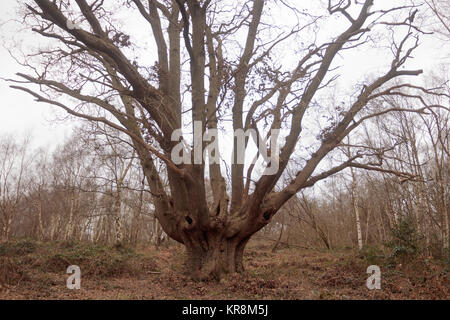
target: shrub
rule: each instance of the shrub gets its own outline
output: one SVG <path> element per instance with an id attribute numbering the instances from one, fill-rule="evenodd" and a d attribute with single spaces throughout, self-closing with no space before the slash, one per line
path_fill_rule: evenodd
<path id="1" fill-rule="evenodd" d="M 373 265 L 379 265 L 381 260 L 384 258 L 383 252 L 382 251 L 379 247 L 375 246 L 365 245 L 360 252 L 360 255 L 368 264 Z"/>
<path id="2" fill-rule="evenodd" d="M 135 274 L 140 272 L 142 267 L 143 257 L 136 253 L 132 249 L 125 247 L 116 248 L 107 246 L 78 242 L 64 242 L 60 244 L 60 249 L 55 253 L 51 253 L 46 257 L 41 265 L 43 271 L 60 272 L 64 271 L 70 265 L 78 265 L 81 267 L 83 274 L 101 277 L 107 277 L 118 276 L 124 274 Z"/>
<path id="3" fill-rule="evenodd" d="M 413 219 L 409 216 L 400 218 L 396 225 L 392 228 L 392 240 L 387 243 L 387 247 L 391 249 L 392 253 L 390 257 L 396 262 L 407 263 L 417 258 L 421 254 L 420 242 L 423 238 L 418 232 Z"/>
<path id="4" fill-rule="evenodd" d="M 19 256 L 26 255 L 32 253 L 36 250 L 37 246 L 36 242 L 31 240 L 25 239 L 24 240 L 10 241 L 2 243 L 0 243 L 0 256 Z"/>

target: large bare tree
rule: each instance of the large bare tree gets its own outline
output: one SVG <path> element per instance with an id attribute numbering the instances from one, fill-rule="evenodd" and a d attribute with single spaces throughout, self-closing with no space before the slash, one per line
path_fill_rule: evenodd
<path id="1" fill-rule="evenodd" d="M 413 24 L 416 8 L 409 5 L 397 6 L 387 3 L 375 9 L 373 0 L 317 2 L 324 9 L 323 16 L 309 14 L 287 1 L 149 0 L 122 1 L 114 7 L 101 1 L 75 0 L 76 5 L 64 0 L 33 0 L 25 4 L 25 25 L 47 40 L 46 44 L 23 61 L 35 74 L 19 73 L 12 87 L 29 93 L 39 101 L 57 106 L 74 116 L 105 124 L 128 134 L 139 158 L 152 194 L 157 217 L 167 235 L 186 246 L 188 259 L 188 269 L 195 278 L 202 279 L 219 276 L 223 272 L 243 272 L 243 251 L 251 236 L 266 225 L 285 203 L 299 191 L 348 167 L 383 170 L 370 156 L 379 157 L 381 152 L 369 154 L 355 152 L 345 161 L 327 169 L 318 165 L 340 145 L 342 140 L 366 120 L 393 111 L 423 112 L 429 107 L 420 96 L 429 93 L 426 89 L 404 82 L 401 78 L 420 75 L 423 71 L 406 69 L 406 63 L 416 47 L 421 30 Z M 364 83 L 359 83 L 357 91 L 341 109 L 339 115 L 321 133 L 315 149 L 305 161 L 297 161 L 296 172 L 286 184 L 284 172 L 296 157 L 307 115 L 314 106 L 322 90 L 337 79 L 335 60 L 350 50 L 364 54 L 360 47 L 377 41 L 380 35 L 391 39 L 391 56 L 386 56 L 386 67 Z M 263 147 L 274 151 L 275 140 L 269 140 L 274 129 L 280 129 L 286 134 L 278 155 L 270 154 L 275 171 L 270 174 L 258 174 L 259 165 L 249 165 L 236 161 L 210 162 L 192 152 L 183 164 L 172 160 L 172 151 L 180 144 L 171 137 L 176 129 L 182 129 L 185 135 L 200 127 L 201 135 L 223 128 L 230 133 L 229 122 L 234 132 L 251 129 L 257 133 L 256 141 L 272 141 Z M 382 103 L 384 96 L 398 96 L 417 100 L 419 108 L 387 107 Z M 126 14 L 133 23 L 139 18 L 142 27 L 138 35 L 129 35 L 119 26 L 120 14 Z M 339 34 L 330 29 L 327 41 L 315 35 L 324 19 L 337 18 Z M 234 156 L 250 150 L 250 140 L 247 136 L 242 151 L 242 141 L 235 137 L 232 146 Z M 142 53 L 142 46 L 134 41 L 143 37 L 151 38 L 157 49 Z M 293 49 L 289 60 L 294 62 L 291 67 L 282 55 L 284 48 Z M 186 148 L 204 151 L 209 143 L 202 142 Z M 291 19 L 270 16 L 272 11 L 290 15 Z M 166 172 L 156 170 L 161 162 L 166 166 Z M 166 176 L 170 185 L 166 188 L 162 181 Z M 290 28 L 285 28 L 285 21 L 293 21 Z M 207 195 L 209 187 L 212 191 L 212 202 Z M 216 150 L 211 152 L 211 158 L 218 157 Z M 147 62 L 156 59 L 154 66 Z"/>

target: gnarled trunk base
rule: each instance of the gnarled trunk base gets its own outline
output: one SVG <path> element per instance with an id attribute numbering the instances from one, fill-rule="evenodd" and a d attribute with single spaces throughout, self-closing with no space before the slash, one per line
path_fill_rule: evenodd
<path id="1" fill-rule="evenodd" d="M 222 239 L 206 244 L 202 244 L 193 242 L 186 246 L 187 259 L 186 264 L 187 271 L 192 278 L 199 281 L 216 279 L 214 280 L 219 280 L 224 273 L 240 273 L 244 271 L 243 260 L 243 254 L 247 240 L 232 239 Z"/>

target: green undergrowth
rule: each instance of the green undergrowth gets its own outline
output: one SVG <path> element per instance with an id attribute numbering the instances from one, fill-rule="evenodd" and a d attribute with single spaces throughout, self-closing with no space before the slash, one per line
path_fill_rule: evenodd
<path id="1" fill-rule="evenodd" d="M 64 241 L 52 243 L 47 243 L 24 239 L 0 243 L 0 284 L 6 284 L 13 285 L 21 281 L 28 281 L 37 270 L 43 273 L 47 273 L 66 274 L 67 267 L 71 265 L 76 265 L 80 267 L 83 276 L 87 276 L 99 278 L 107 278 L 126 275 L 135 276 L 148 271 L 157 271 L 158 267 L 151 256 L 136 252 L 135 248 L 125 245 L 120 247 L 74 241 Z"/>

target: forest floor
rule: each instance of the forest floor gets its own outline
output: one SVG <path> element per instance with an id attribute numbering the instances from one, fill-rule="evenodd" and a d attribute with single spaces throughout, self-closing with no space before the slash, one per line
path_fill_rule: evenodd
<path id="1" fill-rule="evenodd" d="M 369 290 L 366 286 L 366 280 L 369 276 L 366 272 L 367 267 L 373 263 L 374 255 L 368 258 L 351 250 L 331 251 L 282 247 L 273 254 L 270 243 L 251 242 L 245 252 L 245 262 L 246 270 L 244 274 L 226 276 L 219 281 L 203 282 L 195 282 L 183 273 L 184 250 L 181 246 L 173 245 L 168 248 L 163 247 L 141 246 L 137 248 L 118 248 L 74 242 L 42 243 L 26 240 L 22 240 L 0 244 L 0 299 L 297 299 L 449 299 L 449 262 L 437 262 L 432 260 L 422 259 L 417 263 L 406 266 L 388 264 L 380 260 L 381 276 L 381 290 Z M 81 266 L 81 290 L 69 290 L 66 286 L 66 268 L 73 264 Z"/>

